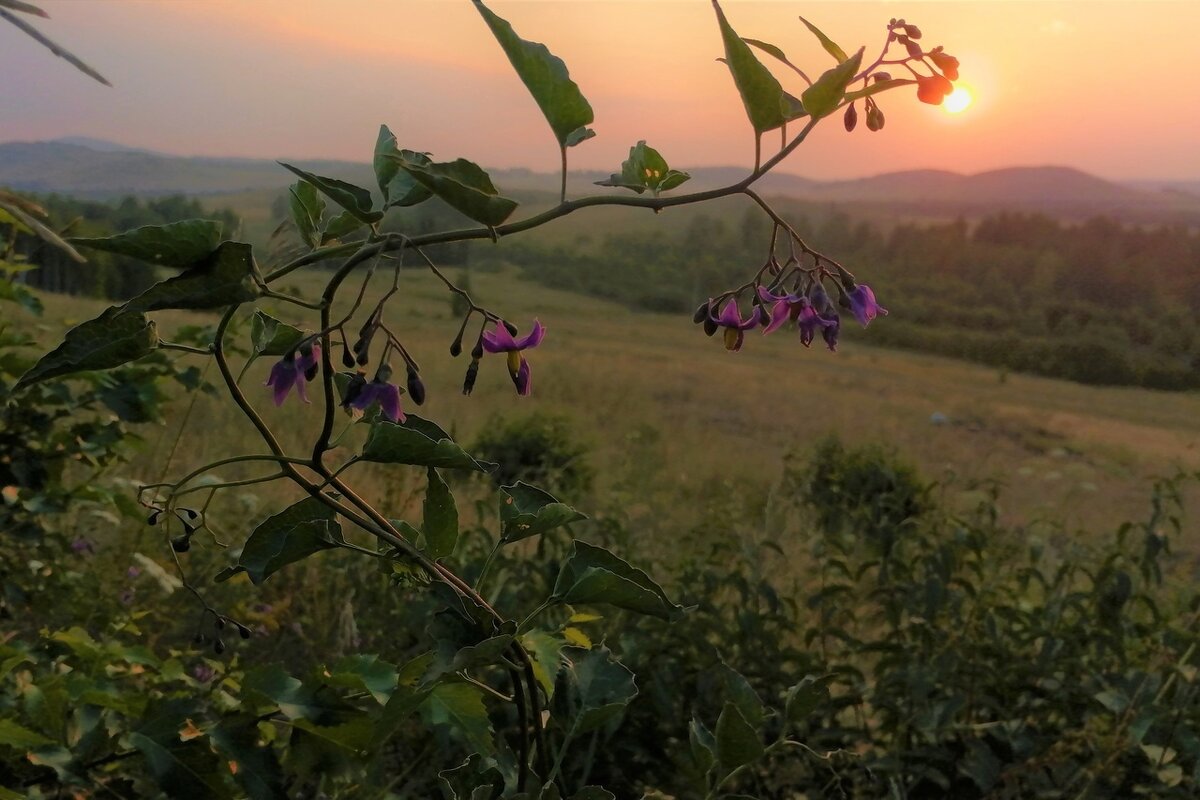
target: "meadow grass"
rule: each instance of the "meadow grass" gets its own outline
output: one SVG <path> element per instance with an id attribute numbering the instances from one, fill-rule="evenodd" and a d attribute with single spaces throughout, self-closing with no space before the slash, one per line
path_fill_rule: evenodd
<path id="1" fill-rule="evenodd" d="M 566 414 L 589 445 L 598 480 L 593 498 L 566 498 L 594 511 L 629 501 L 631 518 L 659 529 L 700 525 L 713 487 L 769 487 L 778 482 L 783 456 L 832 433 L 851 443 L 882 442 L 894 447 L 932 479 L 955 478 L 954 500 L 972 503 L 971 485 L 992 480 L 1003 484 L 1002 509 L 1010 520 L 1060 519 L 1068 529 L 1107 531 L 1118 521 L 1142 516 L 1152 476 L 1171 474 L 1176 467 L 1200 467 L 1200 396 L 1129 388 L 1100 388 L 1020 375 L 941 358 L 870 347 L 870 331 L 852 333 L 836 352 L 802 348 L 794 335 L 749 333 L 744 351 L 731 354 L 683 316 L 646 313 L 525 282 L 512 271 L 471 273 L 475 299 L 526 328 L 536 315 L 550 331 L 542 347 L 528 354 L 534 370 L 534 396 L 517 398 L 500 357 L 485 357 L 473 396 L 460 393 L 467 355 L 451 360 L 447 348 L 457 329 L 446 290 L 424 270 L 405 270 L 388 314 L 389 323 L 422 366 L 429 399 L 422 411 L 469 444 L 493 415 Z M 146 451 L 128 468 L 139 481 L 157 480 L 176 437 L 183 433 L 167 470 L 168 475 L 238 452 L 265 452 L 252 428 L 228 400 L 202 395 L 179 400 L 165 426 L 143 429 Z M 281 409 L 272 406 L 263 383 L 272 359 L 264 359 L 250 368 L 241 385 L 290 450 L 305 455 L 320 424 L 320 398 L 306 406 L 293 397 Z M 402 512 L 420 487 L 411 469 L 354 467 L 361 488 Z M 89 299 L 47 296 L 39 339 L 50 344 L 64 327 L 96 313 L 104 304 Z M 272 300 L 262 307 L 288 322 L 315 329 L 316 313 Z M 315 298 L 326 273 L 313 269 L 285 280 L 287 291 Z M 215 315 L 159 314 L 166 335 L 181 322 L 215 322 Z M 349 457 L 362 432 L 352 429 L 333 458 Z M 224 480 L 258 474 L 250 467 L 218 471 Z M 377 295 L 391 279 L 381 269 L 367 295 Z M 347 303 L 358 287 L 353 279 L 341 291 Z M 274 492 L 296 493 L 283 487 L 259 496 L 270 504 Z"/>

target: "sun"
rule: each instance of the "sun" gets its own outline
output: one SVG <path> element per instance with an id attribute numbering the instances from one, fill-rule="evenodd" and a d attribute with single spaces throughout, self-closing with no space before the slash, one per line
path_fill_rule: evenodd
<path id="1" fill-rule="evenodd" d="M 951 93 L 944 98 L 943 107 L 948 113 L 955 114 L 960 113 L 967 109 L 971 104 L 973 100 L 972 94 L 965 88 L 960 86 L 953 89 Z"/>

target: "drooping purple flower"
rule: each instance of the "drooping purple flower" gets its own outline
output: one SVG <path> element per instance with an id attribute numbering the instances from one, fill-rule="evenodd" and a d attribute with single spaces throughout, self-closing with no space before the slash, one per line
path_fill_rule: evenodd
<path id="1" fill-rule="evenodd" d="M 389 382 L 391 375 L 391 367 L 385 363 L 378 369 L 374 380 L 368 382 L 361 373 L 355 376 L 347 388 L 343 406 L 364 411 L 377 403 L 383 415 L 393 422 L 403 422 L 406 418 L 401 406 L 399 387 Z"/>
<path id="2" fill-rule="evenodd" d="M 859 284 L 847 294 L 852 314 L 865 328 L 878 314 L 887 315 L 888 311 L 877 303 L 873 290 L 867 284 Z"/>
<path id="3" fill-rule="evenodd" d="M 837 329 L 839 322 L 835 313 L 832 319 L 823 317 L 817 312 L 808 298 L 804 298 L 805 302 L 798 313 L 798 324 L 801 342 L 805 347 L 809 347 L 814 339 L 817 328 L 821 329 L 823 335 L 831 328 Z"/>
<path id="4" fill-rule="evenodd" d="M 506 353 L 508 370 L 519 396 L 527 396 L 531 394 L 531 368 L 527 360 L 523 355 L 523 351 L 538 346 L 545 337 L 545 328 L 536 318 L 529 333 L 522 338 L 514 338 L 503 321 L 497 321 L 494 331 L 483 332 L 482 343 L 485 351 L 493 354 Z"/>
<path id="5" fill-rule="evenodd" d="M 739 352 L 744 342 L 744 332 L 759 325 L 763 318 L 763 313 L 761 307 L 755 307 L 754 311 L 747 319 L 743 320 L 735 298 L 731 298 L 726 304 L 718 317 L 714 318 L 713 322 L 724 329 L 724 343 L 727 350 L 733 352 Z"/>
<path id="6" fill-rule="evenodd" d="M 294 385 L 301 400 L 306 403 L 310 402 L 307 396 L 306 387 L 307 382 L 315 378 L 322 350 L 317 342 L 307 347 L 302 346 L 299 353 L 294 350 L 287 354 L 273 366 L 269 377 L 264 385 L 273 388 L 273 398 L 276 405 L 281 407 Z"/>
<path id="7" fill-rule="evenodd" d="M 830 319 L 826 321 L 828 324 L 823 327 L 822 334 L 824 340 L 828 348 L 831 352 L 835 352 L 837 348 L 838 340 L 840 329 L 840 316 L 834 312 Z"/>

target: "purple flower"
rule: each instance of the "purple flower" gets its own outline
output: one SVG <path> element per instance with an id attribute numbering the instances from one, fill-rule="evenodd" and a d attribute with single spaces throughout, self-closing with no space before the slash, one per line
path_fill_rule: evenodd
<path id="1" fill-rule="evenodd" d="M 497 321 L 494 331 L 485 332 L 482 337 L 483 349 L 490 353 L 507 353 L 507 366 L 519 396 L 528 396 L 531 392 L 531 369 L 529 363 L 522 354 L 524 350 L 533 348 L 539 345 L 545 336 L 545 328 L 536 318 L 529 334 L 518 339 L 511 334 L 503 321 Z"/>
<path id="2" fill-rule="evenodd" d="M 129 566 L 126 573 L 127 578 L 131 579 L 135 579 L 141 575 L 141 569 L 136 566 Z"/>
<path id="3" fill-rule="evenodd" d="M 888 311 L 877 303 L 874 293 L 867 284 L 859 284 L 847 294 L 852 314 L 865 328 L 878 314 L 887 315 Z"/>
<path id="4" fill-rule="evenodd" d="M 838 314 L 833 313 L 830 320 L 826 320 L 827 324 L 823 327 L 822 334 L 824 341 L 831 352 L 836 352 L 840 328 L 840 318 Z"/>
<path id="5" fill-rule="evenodd" d="M 724 342 L 726 349 L 732 352 L 739 352 L 744 342 L 744 331 L 755 327 L 762 321 L 763 313 L 761 308 L 756 307 L 750 317 L 743 321 L 737 304 L 736 299 L 730 299 L 722 310 L 719 316 L 711 320 L 724 329 Z"/>
<path id="6" fill-rule="evenodd" d="M 192 677 L 200 683 L 207 683 L 212 680 L 215 675 L 215 670 L 207 664 L 201 663 L 194 666 L 191 671 Z"/>
<path id="7" fill-rule="evenodd" d="M 94 554 L 95 550 L 91 541 L 83 537 L 77 537 L 70 543 L 70 549 L 75 553 L 81 555 L 85 553 L 90 554 Z"/>
<path id="8" fill-rule="evenodd" d="M 406 417 L 401 407 L 399 387 L 389 382 L 391 371 L 390 365 L 384 364 L 378 369 L 374 380 L 367 382 L 361 372 L 356 374 L 347 388 L 343 403 L 345 407 L 364 411 L 377 403 L 383 415 L 393 422 L 399 423 L 405 421 Z"/>
<path id="9" fill-rule="evenodd" d="M 309 403 L 306 391 L 306 383 L 315 378 L 321 354 L 320 344 L 314 343 L 310 347 L 301 346 L 299 354 L 294 349 L 273 366 L 269 377 L 264 385 L 272 387 L 274 401 L 277 406 L 281 406 L 294 385 L 302 402 Z"/>

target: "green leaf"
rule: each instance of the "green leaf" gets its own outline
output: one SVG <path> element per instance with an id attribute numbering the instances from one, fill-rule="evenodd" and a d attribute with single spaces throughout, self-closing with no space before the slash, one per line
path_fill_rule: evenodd
<path id="1" fill-rule="evenodd" d="M 0 192 L 0 223 L 10 223 L 16 225 L 18 230 L 24 229 L 63 251 L 76 262 L 83 263 L 87 260 L 54 231 L 37 219 L 36 213 L 44 213 L 40 208 L 20 197 L 4 191 Z"/>
<path id="2" fill-rule="evenodd" d="M 568 69 L 562 60 L 552 54 L 545 45 L 520 38 L 509 23 L 489 10 L 480 0 L 475 0 L 475 5 L 508 57 L 515 70 L 542 111 L 561 148 L 570 147 L 590 137 L 591 133 L 586 127 L 594 121 L 593 110 L 569 75 Z"/>
<path id="3" fill-rule="evenodd" d="M 726 702 L 717 723 L 715 734 L 717 760 L 726 775 L 741 766 L 754 762 L 764 754 L 764 748 L 758 730 L 747 721 L 734 703 Z"/>
<path id="4" fill-rule="evenodd" d="M 247 671 L 242 683 L 244 692 L 250 692 L 259 694 L 276 704 L 283 715 L 292 721 L 306 720 L 317 725 L 332 727 L 343 724 L 361 712 L 345 703 L 321 683 L 315 686 L 306 684 L 289 674 L 277 663 Z"/>
<path id="5" fill-rule="evenodd" d="M 154 323 L 140 313 L 126 313 L 115 307 L 110 307 L 95 319 L 82 323 L 68 331 L 60 345 L 42 358 L 20 378 L 14 389 L 19 389 L 47 379 L 89 370 L 101 370 L 116 367 L 147 355 L 158 347 L 159 340 Z"/>
<path id="6" fill-rule="evenodd" d="M 671 603 L 661 588 L 647 575 L 605 549 L 575 540 L 568 558 L 563 564 L 557 579 L 551 599 L 560 603 L 579 604 L 603 603 L 666 620 L 676 619 L 685 611 L 681 606 Z"/>
<path id="7" fill-rule="evenodd" d="M 372 424 L 363 449 L 363 460 L 379 463 L 394 463 L 430 467 L 464 469 L 488 473 L 497 465 L 476 460 L 434 425 L 436 432 L 428 427 L 431 423 L 410 414 L 402 425 L 380 418 Z M 438 438 L 432 438 L 426 432 L 433 433 Z"/>
<path id="8" fill-rule="evenodd" d="M 283 772 L 271 744 L 259 745 L 258 719 L 245 713 L 234 716 L 223 718 L 220 723 L 208 732 L 209 738 L 226 758 L 236 763 L 238 767 L 233 777 L 252 800 L 286 800 L 288 795 L 285 789 Z"/>
<path id="9" fill-rule="evenodd" d="M 24 750 L 55 744 L 53 740 L 41 734 L 23 727 L 11 719 L 0 719 L 0 745 L 5 745 Z"/>
<path id="10" fill-rule="evenodd" d="M 289 209 L 292 220 L 303 241 L 310 247 L 316 247 L 319 242 L 318 231 L 325 208 L 325 202 L 311 183 L 301 180 L 289 186 Z"/>
<path id="11" fill-rule="evenodd" d="M 693 718 L 689 725 L 689 747 L 693 760 L 701 773 L 707 773 L 715 762 L 716 740 L 712 733 L 698 720 Z"/>
<path id="12" fill-rule="evenodd" d="M 143 754 L 148 768 L 158 784 L 169 797 L 185 800 L 205 800 L 226 797 L 227 793 L 219 782 L 213 780 L 217 773 L 216 758 L 207 746 L 194 742 L 168 748 L 143 733 L 133 732 L 128 735 L 129 743 Z"/>
<path id="13" fill-rule="evenodd" d="M 548 697 L 552 697 L 556 675 L 562 665 L 562 651 L 564 644 L 563 639 L 541 630 L 533 630 L 521 636 L 521 644 L 531 656 L 533 672 Z"/>
<path id="14" fill-rule="evenodd" d="M 758 59 L 746 43 L 729 24 L 717 0 L 713 0 L 713 6 L 716 13 L 725 47 L 725 59 L 740 95 L 748 117 L 756 133 L 761 133 L 781 126 L 787 122 L 786 107 L 780 83 Z"/>
<path id="15" fill-rule="evenodd" d="M 398 148 L 396 136 L 385 125 L 381 125 L 373 160 L 373 164 L 378 184 L 384 196 L 385 208 L 414 205 L 430 198 L 433 194 L 405 170 L 401 169 L 399 161 L 406 161 L 420 165 L 432 163 L 427 154 Z"/>
<path id="16" fill-rule="evenodd" d="M 373 210 L 373 200 L 369 190 L 337 179 L 316 175 L 284 162 L 277 162 L 286 169 L 311 184 L 324 195 L 362 222 L 368 224 L 376 222 L 383 217 L 383 212 Z"/>
<path id="17" fill-rule="evenodd" d="M 830 675 L 819 677 L 809 675 L 789 689 L 786 699 L 785 712 L 786 719 L 793 724 L 798 724 L 802 722 L 820 705 L 830 699 L 828 684 L 832 681 L 834 676 Z"/>
<path id="18" fill-rule="evenodd" d="M 259 310 L 255 310 L 251 323 L 252 357 L 265 356 L 282 356 L 288 353 L 306 337 L 305 332 L 274 317 Z"/>
<path id="19" fill-rule="evenodd" d="M 173 223 L 140 227 L 134 230 L 102 238 L 88 238 L 72 237 L 67 240 L 73 244 L 130 257 L 152 264 L 178 268 L 191 266 L 205 260 L 221 243 L 222 224 L 217 221 L 201 219 L 191 219 Z"/>
<path id="20" fill-rule="evenodd" d="M 486 172 L 475 163 L 461 158 L 451 162 L 434 162 L 420 163 L 397 157 L 398 164 L 421 184 L 448 204 L 469 218 L 491 227 L 499 226 L 511 215 L 518 205 L 516 201 L 500 195 Z"/>
<path id="21" fill-rule="evenodd" d="M 428 485 L 423 504 L 423 523 L 422 530 L 426 552 L 433 560 L 452 554 L 458 541 L 459 531 L 458 513 L 453 496 L 446 484 L 433 466 L 427 468 L 428 478 Z"/>
<path id="22" fill-rule="evenodd" d="M 329 220 L 321 231 L 319 239 L 321 245 L 344 238 L 357 231 L 365 224 L 349 211 L 343 211 Z"/>
<path id="23" fill-rule="evenodd" d="M 762 726 L 764 715 L 763 703 L 744 676 L 726 664 L 722 663 L 717 667 L 724 686 L 725 698 L 735 705 L 749 723 L 757 729 Z"/>
<path id="24" fill-rule="evenodd" d="M 366 691 L 381 705 L 386 705 L 396 687 L 398 674 L 395 665 L 381 659 L 376 654 L 357 654 L 340 658 L 328 671 L 327 680 L 331 685 Z"/>
<path id="25" fill-rule="evenodd" d="M 820 30 L 801 15 L 799 18 L 802 22 L 809 30 L 818 39 L 822 46 L 839 64 L 845 62 L 848 58 L 847 53 L 838 45 L 831 40 Z"/>
<path id="26" fill-rule="evenodd" d="M 255 585 L 260 584 L 272 574 L 287 565 L 303 559 L 317 552 L 346 544 L 333 510 L 315 498 L 309 497 L 270 517 L 256 527 L 244 546 L 237 565 L 221 572 L 215 580 L 223 581 L 244 570 Z"/>
<path id="27" fill-rule="evenodd" d="M 571 523 L 588 518 L 573 508 L 558 501 L 552 495 L 537 487 L 519 481 L 514 485 L 500 487 L 504 497 L 500 506 L 500 516 L 502 524 L 502 541 L 513 542 L 543 533 Z"/>
<path id="28" fill-rule="evenodd" d="M 443 683 L 435 687 L 421 705 L 421 712 L 430 725 L 448 727 L 451 733 L 475 751 L 485 754 L 495 753 L 494 736 L 483 701 L 482 691 L 473 685 L 463 682 Z"/>
<path id="29" fill-rule="evenodd" d="M 633 673 L 616 660 L 608 648 L 602 646 L 590 649 L 569 647 L 562 650 L 565 661 L 557 676 L 551 710 L 571 732 L 572 736 L 578 736 L 599 728 L 620 717 L 628 705 L 638 693 Z"/>
<path id="30" fill-rule="evenodd" d="M 677 187 L 690 178 L 687 173 L 670 169 L 667 163 L 655 149 L 648 146 L 644 140 L 640 140 L 630 151 L 629 158 L 622 163 L 621 172 L 610 176 L 607 180 L 595 182 L 597 185 L 627 188 L 639 193 L 649 190 L 657 196 L 660 192 Z"/>
<path id="31" fill-rule="evenodd" d="M 39 297 L 30 290 L 26 285 L 7 280 L 0 280 L 0 299 L 15 302 L 30 313 L 40 317 L 43 312 L 44 307 Z"/>
<path id="32" fill-rule="evenodd" d="M 121 309 L 128 312 L 142 312 L 164 309 L 206 309 L 219 308 L 256 299 L 262 292 L 262 282 L 249 244 L 234 242 L 224 242 L 203 261 L 186 269 L 178 275 L 155 284 L 141 294 L 127 302 Z"/>
<path id="33" fill-rule="evenodd" d="M 804 107 L 813 118 L 823 117 L 835 111 L 846 95 L 846 90 L 850 82 L 858 72 L 865 48 L 861 48 L 856 54 L 822 74 L 814 83 L 803 92 L 801 99 Z"/>

